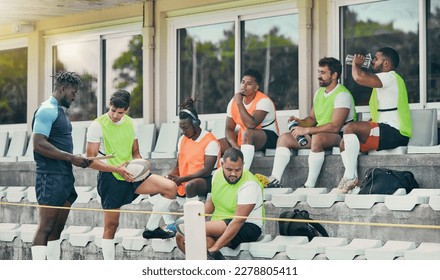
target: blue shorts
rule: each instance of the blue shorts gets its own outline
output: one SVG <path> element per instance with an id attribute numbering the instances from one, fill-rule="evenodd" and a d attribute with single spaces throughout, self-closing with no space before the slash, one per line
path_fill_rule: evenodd
<path id="1" fill-rule="evenodd" d="M 118 209 L 122 206 L 130 203 L 138 197 L 135 191 L 143 181 L 135 182 L 129 182 L 116 179 L 111 172 L 98 172 L 98 193 L 101 198 L 101 204 L 104 209 Z M 152 174 L 150 174 L 145 180 Z"/>
<path id="2" fill-rule="evenodd" d="M 68 200 L 72 205 L 78 196 L 74 187 L 75 178 L 74 178 L 73 174 L 68 174 L 66 175 L 60 174 L 40 173 L 36 173 L 36 180 L 35 189 L 38 203 L 41 205 L 63 206 Z"/>
<path id="3" fill-rule="evenodd" d="M 262 232 L 261 228 L 255 224 L 253 223 L 245 222 L 236 235 L 230 242 L 230 245 L 227 247 L 234 249 L 240 245 L 242 243 L 251 242 L 255 242 L 260 236 Z M 225 219 L 224 222 L 225 222 L 227 226 L 233 220 L 231 219 Z"/>

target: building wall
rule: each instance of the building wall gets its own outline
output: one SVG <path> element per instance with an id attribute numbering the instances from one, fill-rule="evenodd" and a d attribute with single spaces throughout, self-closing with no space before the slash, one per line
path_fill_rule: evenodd
<path id="1" fill-rule="evenodd" d="M 300 53 L 299 73 L 300 87 L 300 115 L 305 116 L 310 110 L 313 91 L 317 88 L 316 65 L 319 58 L 327 54 L 328 49 L 327 42 L 326 18 L 328 13 L 328 1 L 300 0 L 289 1 L 269 0 L 205 0 L 202 4 L 197 0 L 157 0 L 109 9 L 89 12 L 38 21 L 35 25 L 35 31 L 23 34 L 14 34 L 11 26 L 0 26 L 0 41 L 24 38 L 28 41 L 28 127 L 31 122 L 33 113 L 40 103 L 50 95 L 50 90 L 47 86 L 50 79 L 47 75 L 47 56 L 45 58 L 46 36 L 58 35 L 137 22 L 143 23 L 144 47 L 144 123 L 154 122 L 161 123 L 169 120 L 169 74 L 173 69 L 168 69 L 168 49 L 169 45 L 168 20 L 175 17 L 232 9 L 244 9 L 258 5 L 262 6 L 283 3 L 288 3 L 297 7 L 299 11 Z"/>

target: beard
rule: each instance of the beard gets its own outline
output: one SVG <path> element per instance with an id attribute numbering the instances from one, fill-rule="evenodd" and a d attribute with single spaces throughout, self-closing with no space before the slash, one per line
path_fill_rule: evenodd
<path id="1" fill-rule="evenodd" d="M 374 64 L 373 67 L 372 72 L 375 73 L 381 73 L 383 70 L 383 64 L 379 64 L 381 65 L 378 65 L 376 68 Z"/>
<path id="2" fill-rule="evenodd" d="M 330 85 L 331 83 L 331 81 L 329 80 L 324 80 L 320 79 L 318 80 L 319 82 L 320 87 L 326 87 Z"/>
<path id="3" fill-rule="evenodd" d="M 67 97 L 64 97 L 60 99 L 60 102 L 62 106 L 66 108 L 70 108 L 71 103 L 65 98 Z"/>
<path id="4" fill-rule="evenodd" d="M 230 184 L 235 184 L 241 179 L 241 175 L 240 177 L 232 176 L 227 177 L 225 174 L 223 174 L 226 181 Z"/>

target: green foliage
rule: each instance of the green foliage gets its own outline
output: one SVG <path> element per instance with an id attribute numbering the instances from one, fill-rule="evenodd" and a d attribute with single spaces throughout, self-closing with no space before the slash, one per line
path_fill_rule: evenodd
<path id="1" fill-rule="evenodd" d="M 4 51 L 0 51 L 0 124 L 26 123 L 27 105 L 27 48 L 20 48 Z"/>

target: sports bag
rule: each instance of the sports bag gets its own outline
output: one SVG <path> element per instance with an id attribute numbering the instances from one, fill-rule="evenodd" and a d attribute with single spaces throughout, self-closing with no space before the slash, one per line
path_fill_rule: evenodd
<path id="1" fill-rule="evenodd" d="M 405 188 L 407 194 L 414 188 L 419 188 L 419 184 L 416 180 L 413 173 L 409 171 L 400 171 L 383 168 L 375 167 L 367 170 L 360 185 L 360 189 L 359 194 L 393 194 L 397 189 L 401 188 Z"/>
<path id="2" fill-rule="evenodd" d="M 315 236 L 323 235 L 322 236 L 328 237 L 328 233 L 322 225 L 318 223 L 295 222 L 285 221 L 278 221 L 279 233 L 280 235 L 291 236 L 307 236 L 310 242 Z M 293 211 L 285 211 L 280 214 L 279 218 L 290 219 L 294 219 L 313 220 L 309 217 L 309 213 L 305 210 L 294 209 Z"/>

